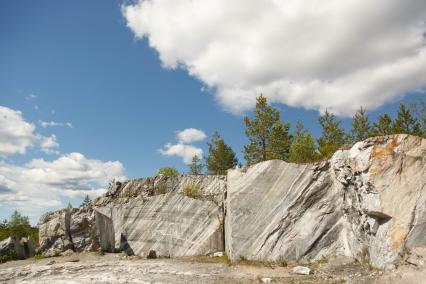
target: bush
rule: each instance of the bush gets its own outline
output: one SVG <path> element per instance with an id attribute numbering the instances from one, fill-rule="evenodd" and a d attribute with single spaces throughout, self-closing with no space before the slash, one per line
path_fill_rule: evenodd
<path id="1" fill-rule="evenodd" d="M 0 225 L 0 241 L 5 239 L 11 236 L 16 236 L 19 238 L 26 237 L 30 236 L 36 246 L 38 243 L 38 228 L 30 226 L 29 219 L 27 216 L 22 216 L 19 212 L 15 210 L 8 220 L 4 220 Z"/>
<path id="2" fill-rule="evenodd" d="M 0 263 L 4 263 L 8 261 L 15 260 L 17 257 L 15 251 L 11 250 L 7 250 L 9 251 L 5 254 L 4 255 L 0 255 Z"/>
<path id="3" fill-rule="evenodd" d="M 200 188 L 198 186 L 190 185 L 192 186 L 187 186 L 184 188 L 182 193 L 187 196 L 191 198 L 192 198 L 196 199 L 201 197 L 202 196 L 202 192 Z"/>
<path id="4" fill-rule="evenodd" d="M 157 175 L 160 176 L 160 175 L 168 177 L 176 177 L 180 175 L 180 173 L 173 167 L 162 167 L 164 168 L 160 168 L 157 172 Z"/>
<path id="5" fill-rule="evenodd" d="M 167 190 L 167 188 L 165 184 L 160 184 L 156 189 L 155 194 L 157 195 L 166 194 Z"/>

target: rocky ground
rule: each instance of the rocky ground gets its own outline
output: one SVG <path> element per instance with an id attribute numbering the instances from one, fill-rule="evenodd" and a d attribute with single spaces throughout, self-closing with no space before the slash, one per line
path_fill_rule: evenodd
<path id="1" fill-rule="evenodd" d="M 5 263 L 0 265 L 0 283 L 7 283 L 261 283 L 263 278 L 270 278 L 272 283 L 415 283 L 426 283 L 426 268 L 420 265 L 404 265 L 393 271 L 386 271 L 372 269 L 365 265 L 358 264 L 342 258 L 334 258 L 308 265 L 311 269 L 311 275 L 294 275 L 292 272 L 294 265 L 290 264 L 286 267 L 281 266 L 255 263 L 242 263 L 234 265 L 228 265 L 223 258 L 203 257 L 172 259 L 140 259 L 136 257 L 128 257 L 121 254 L 107 254 L 102 256 L 95 253 L 85 253 L 41 259 L 30 259 Z M 268 279 L 263 279 L 264 283 L 268 283 Z"/>

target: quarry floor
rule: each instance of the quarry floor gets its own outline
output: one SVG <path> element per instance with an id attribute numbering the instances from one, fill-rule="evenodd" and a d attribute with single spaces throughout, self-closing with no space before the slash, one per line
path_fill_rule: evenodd
<path id="1" fill-rule="evenodd" d="M 141 259 L 137 257 L 128 257 L 121 254 L 106 254 L 102 256 L 95 253 L 79 254 L 42 259 L 30 259 L 5 263 L 0 265 L 0 283 L 153 283 L 262 283 L 261 279 L 265 277 L 270 278 L 272 283 L 360 283 L 364 284 L 371 283 L 426 283 L 426 268 L 404 265 L 393 271 L 385 271 L 373 269 L 344 259 L 337 258 L 308 265 L 312 271 L 312 275 L 292 275 L 293 264 L 283 267 L 272 265 L 256 263 L 243 263 L 228 265 L 223 258 L 205 257 L 199 257 L 172 259 Z"/>

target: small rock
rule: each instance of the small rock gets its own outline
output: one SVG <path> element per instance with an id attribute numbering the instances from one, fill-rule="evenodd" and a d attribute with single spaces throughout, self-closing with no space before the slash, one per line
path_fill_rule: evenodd
<path id="1" fill-rule="evenodd" d="M 309 275 L 310 273 L 310 269 L 307 267 L 300 266 L 296 266 L 295 268 L 294 266 L 292 273 L 293 271 L 293 274 L 305 275 Z"/>
<path id="2" fill-rule="evenodd" d="M 52 260 L 48 262 L 47 261 L 46 265 L 52 265 L 56 263 L 55 260 Z"/>
<path id="3" fill-rule="evenodd" d="M 67 250 L 60 254 L 63 256 L 70 256 L 74 254 L 74 251 L 70 249 Z"/>
<path id="4" fill-rule="evenodd" d="M 154 250 L 150 250 L 148 255 L 147 258 L 150 259 L 155 259 L 157 258 L 156 251 Z"/>
<path id="5" fill-rule="evenodd" d="M 69 257 L 65 260 L 68 262 L 79 262 L 79 259 L 77 255 L 73 255 Z"/>
<path id="6" fill-rule="evenodd" d="M 223 257 L 224 255 L 224 253 L 222 252 L 215 252 L 214 254 L 213 252 L 213 257 Z"/>
<path id="7" fill-rule="evenodd" d="M 272 281 L 272 279 L 267 277 L 263 277 L 265 278 L 261 278 L 261 283 L 268 284 L 270 284 Z"/>

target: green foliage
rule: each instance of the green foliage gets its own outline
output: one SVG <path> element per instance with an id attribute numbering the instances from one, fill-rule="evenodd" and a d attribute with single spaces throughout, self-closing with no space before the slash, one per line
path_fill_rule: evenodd
<path id="1" fill-rule="evenodd" d="M 256 99 L 255 114 L 253 118 L 244 117 L 244 122 L 246 126 L 245 133 L 249 139 L 249 144 L 245 146 L 243 152 L 248 165 L 250 165 L 267 160 L 267 155 L 268 147 L 273 127 L 276 123 L 280 121 L 280 115 L 279 111 L 268 104 L 266 97 L 262 95 Z"/>
<path id="2" fill-rule="evenodd" d="M 374 123 L 373 131 L 373 135 L 376 136 L 383 136 L 392 134 L 392 119 L 389 114 L 385 113 L 387 114 L 380 115 L 377 123 Z"/>
<path id="3" fill-rule="evenodd" d="M 280 256 L 276 262 L 277 265 L 281 267 L 287 267 L 288 265 L 288 263 L 283 256 Z"/>
<path id="4" fill-rule="evenodd" d="M 318 141 L 321 158 L 328 158 L 344 144 L 347 140 L 347 136 L 344 131 L 344 129 L 340 126 L 341 122 L 331 113 L 326 110 L 324 114 L 319 117 L 319 122 L 322 128 L 322 134 Z"/>
<path id="5" fill-rule="evenodd" d="M 236 166 L 238 162 L 235 153 L 230 146 L 226 144 L 220 136 L 218 132 L 214 132 L 212 138 L 211 142 L 207 142 L 208 148 L 208 155 L 209 156 L 205 157 L 208 173 L 213 174 L 222 175 L 226 174 L 227 170 Z"/>
<path id="6" fill-rule="evenodd" d="M 315 146 L 315 141 L 311 134 L 310 135 L 299 120 L 296 125 L 296 131 L 294 134 L 294 138 L 293 142 L 290 147 L 289 158 L 290 162 L 299 163 L 306 163 L 315 161 L 318 157 Z"/>
<path id="7" fill-rule="evenodd" d="M 195 154 L 190 165 L 189 166 L 189 174 L 195 175 L 199 175 L 202 174 L 203 164 L 202 166 L 200 158 L 196 155 Z"/>
<path id="8" fill-rule="evenodd" d="M 176 177 L 180 175 L 180 173 L 173 167 L 162 167 L 164 168 L 160 168 L 157 172 L 157 175 L 160 176 L 160 175 L 168 177 Z"/>
<path id="9" fill-rule="evenodd" d="M 412 102 L 411 107 L 412 112 L 415 116 L 416 118 L 419 122 L 421 126 L 422 135 L 425 139 L 426 137 L 426 99 L 422 98 L 424 99 L 418 99 Z"/>
<path id="10" fill-rule="evenodd" d="M 156 189 L 155 195 L 156 194 L 157 195 L 166 194 L 167 190 L 167 188 L 165 184 L 160 184 Z"/>
<path id="11" fill-rule="evenodd" d="M 15 260 L 17 257 L 16 252 L 12 250 L 8 250 L 5 254 L 1 255 L 0 256 L 0 263 L 4 263 L 8 261 Z"/>
<path id="12" fill-rule="evenodd" d="M 266 160 L 277 159 L 288 161 L 289 157 L 290 148 L 293 138 L 289 133 L 290 125 L 289 123 L 282 123 L 279 119 L 272 127 L 271 134 L 269 138 L 269 142 L 266 148 Z"/>
<path id="13" fill-rule="evenodd" d="M 352 142 L 356 142 L 364 140 L 372 136 L 372 128 L 371 126 L 365 109 L 361 107 L 355 114 L 353 117 L 351 133 L 351 138 Z"/>
<path id="14" fill-rule="evenodd" d="M 88 207 L 92 206 L 92 201 L 88 195 L 86 194 L 82 203 L 80 207 Z"/>
<path id="15" fill-rule="evenodd" d="M 392 130 L 393 134 L 410 134 L 420 136 L 422 136 L 422 132 L 420 123 L 417 120 L 411 113 L 409 108 L 408 108 L 403 104 L 401 103 L 398 110 L 397 117 L 394 122 L 392 126 Z"/>
<path id="16" fill-rule="evenodd" d="M 10 217 L 9 220 L 4 220 L 0 225 L 0 240 L 4 240 L 10 236 L 16 236 L 19 238 L 26 237 L 30 236 L 36 245 L 38 242 L 38 228 L 31 226 L 29 220 L 28 216 L 22 216 L 16 209 Z"/>
<path id="17" fill-rule="evenodd" d="M 184 188 L 182 193 L 186 196 L 190 197 L 191 198 L 198 199 L 202 197 L 202 193 L 201 189 L 197 186 L 193 185 L 189 185 Z"/>

